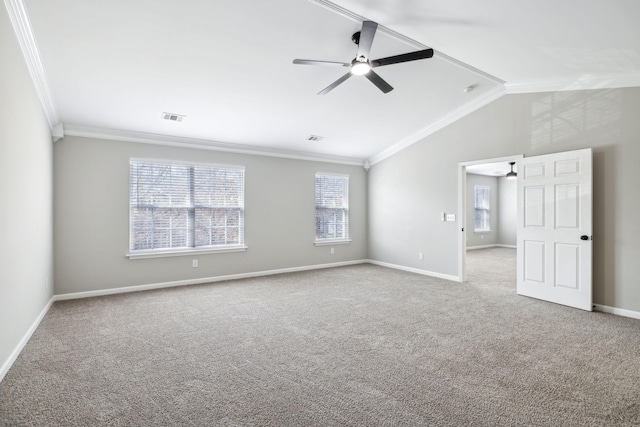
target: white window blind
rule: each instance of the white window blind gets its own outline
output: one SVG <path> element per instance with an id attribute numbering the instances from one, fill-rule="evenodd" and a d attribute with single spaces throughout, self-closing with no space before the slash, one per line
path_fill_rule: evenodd
<path id="1" fill-rule="evenodd" d="M 479 232 L 486 232 L 490 231 L 490 186 L 475 185 L 474 188 L 475 200 L 474 204 L 475 210 L 474 231 Z"/>
<path id="2" fill-rule="evenodd" d="M 348 197 L 349 177 L 345 175 L 341 175 L 317 173 L 315 179 L 315 206 L 316 228 L 316 241 L 329 240 L 349 239 L 348 215 L 349 203 Z"/>
<path id="3" fill-rule="evenodd" d="M 244 168 L 238 167 L 166 163 L 138 160 L 131 160 L 130 165 L 130 251 L 143 251 L 240 246 L 244 244 Z"/>

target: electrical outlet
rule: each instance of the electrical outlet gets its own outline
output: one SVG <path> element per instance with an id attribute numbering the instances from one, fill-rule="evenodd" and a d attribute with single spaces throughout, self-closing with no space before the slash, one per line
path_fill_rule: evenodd
<path id="1" fill-rule="evenodd" d="M 330 248 L 330 254 L 334 255 L 333 254 L 335 253 L 334 248 Z"/>
<path id="2" fill-rule="evenodd" d="M 199 260 L 196 259 L 192 260 L 192 266 L 193 268 L 197 268 L 198 266 L 198 261 Z"/>
<path id="3" fill-rule="evenodd" d="M 419 260 L 423 260 L 424 259 L 423 252 L 419 252 L 418 257 Z"/>

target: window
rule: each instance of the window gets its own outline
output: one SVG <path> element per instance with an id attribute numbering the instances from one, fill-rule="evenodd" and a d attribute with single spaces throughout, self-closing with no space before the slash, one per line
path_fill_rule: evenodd
<path id="1" fill-rule="evenodd" d="M 475 185 L 474 187 L 475 199 L 474 205 L 475 209 L 474 232 L 490 232 L 490 186 Z"/>
<path id="2" fill-rule="evenodd" d="M 244 248 L 244 168 L 208 165 L 165 163 L 155 161 L 134 160 L 130 161 L 130 249 L 132 253 L 139 252 L 204 249 Z"/>
<path id="3" fill-rule="evenodd" d="M 316 229 L 316 242 L 341 240 L 348 241 L 349 236 L 348 229 L 348 197 L 349 177 L 346 175 L 341 175 L 317 173 L 315 179 L 315 207 Z"/>

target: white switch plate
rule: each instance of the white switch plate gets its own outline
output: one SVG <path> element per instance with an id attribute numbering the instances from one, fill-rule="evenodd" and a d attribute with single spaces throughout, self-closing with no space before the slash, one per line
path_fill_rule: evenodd
<path id="1" fill-rule="evenodd" d="M 446 214 L 446 221 L 452 222 L 456 220 L 456 215 L 454 214 Z"/>

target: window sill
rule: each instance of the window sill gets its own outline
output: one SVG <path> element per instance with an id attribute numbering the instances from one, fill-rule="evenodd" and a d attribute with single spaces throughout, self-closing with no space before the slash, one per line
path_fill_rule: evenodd
<path id="1" fill-rule="evenodd" d="M 474 230 L 474 233 L 479 234 L 487 234 L 493 232 L 490 230 Z"/>
<path id="2" fill-rule="evenodd" d="M 315 246 L 336 245 L 345 244 L 349 244 L 353 241 L 349 239 L 336 239 L 330 240 L 332 239 L 328 239 L 326 240 L 316 240 L 314 243 Z"/>
<path id="3" fill-rule="evenodd" d="M 178 250 L 170 250 L 138 252 L 131 252 L 125 255 L 130 259 L 144 259 L 193 255 L 199 255 L 219 253 L 224 253 L 241 252 L 246 251 L 249 247 L 242 245 L 238 246 L 229 246 L 221 248 L 188 249 Z"/>

